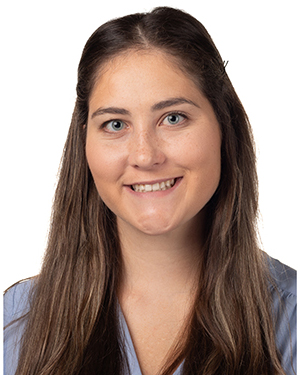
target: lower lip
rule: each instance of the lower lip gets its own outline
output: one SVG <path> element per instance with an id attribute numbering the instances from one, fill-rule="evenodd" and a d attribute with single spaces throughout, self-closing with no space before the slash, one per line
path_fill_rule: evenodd
<path id="1" fill-rule="evenodd" d="M 143 198 L 152 198 L 164 197 L 176 190 L 177 188 L 180 184 L 182 180 L 182 177 L 178 177 L 180 178 L 176 178 L 175 184 L 170 188 L 165 190 L 161 190 L 148 192 L 139 192 L 135 191 L 130 187 L 132 186 L 125 186 L 125 187 L 129 192 L 135 196 Z"/>

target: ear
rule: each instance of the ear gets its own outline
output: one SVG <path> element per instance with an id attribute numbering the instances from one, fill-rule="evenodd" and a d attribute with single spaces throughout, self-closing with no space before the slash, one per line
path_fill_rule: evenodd
<path id="1" fill-rule="evenodd" d="M 83 126 L 83 130 L 84 130 L 88 127 L 87 126 L 85 123 Z"/>

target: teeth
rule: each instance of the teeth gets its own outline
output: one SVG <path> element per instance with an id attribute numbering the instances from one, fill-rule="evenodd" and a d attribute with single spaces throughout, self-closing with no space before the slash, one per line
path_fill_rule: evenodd
<path id="1" fill-rule="evenodd" d="M 157 191 L 166 190 L 174 186 L 175 182 L 175 179 L 169 179 L 171 180 L 167 180 L 160 183 L 156 183 L 152 185 L 148 184 L 138 184 L 132 185 L 133 190 L 137 192 L 150 192 Z"/>

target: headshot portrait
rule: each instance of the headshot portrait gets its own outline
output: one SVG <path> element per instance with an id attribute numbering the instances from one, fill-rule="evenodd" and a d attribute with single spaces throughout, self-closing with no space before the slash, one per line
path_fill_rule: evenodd
<path id="1" fill-rule="evenodd" d="M 98 2 L 41 4 L 34 1 L 7 6 L 4 36 L 3 89 L 4 136 L 2 160 L 6 180 L 3 188 L 3 273 L 2 277 L 4 325 L 3 362 L 5 375 L 92 375 L 214 375 L 297 374 L 296 351 L 296 280 L 299 246 L 298 235 L 300 202 L 299 198 L 298 93 L 299 76 L 296 44 L 299 34 L 295 1 L 284 5 L 267 1 L 242 4 L 234 0 L 227 2 L 146 2 L 141 5 L 134 2 L 102 5 Z"/>

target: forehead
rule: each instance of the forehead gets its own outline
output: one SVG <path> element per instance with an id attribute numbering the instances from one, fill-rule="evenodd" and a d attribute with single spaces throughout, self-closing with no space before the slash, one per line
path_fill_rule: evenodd
<path id="1" fill-rule="evenodd" d="M 99 101 L 121 100 L 132 99 L 145 102 L 160 98 L 173 96 L 192 95 L 199 95 L 200 91 L 193 81 L 180 67 L 178 62 L 174 57 L 159 50 L 134 50 L 118 55 L 102 66 L 95 83 L 90 99 L 90 106 L 97 105 Z"/>

